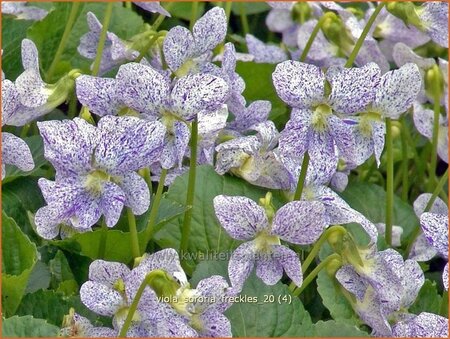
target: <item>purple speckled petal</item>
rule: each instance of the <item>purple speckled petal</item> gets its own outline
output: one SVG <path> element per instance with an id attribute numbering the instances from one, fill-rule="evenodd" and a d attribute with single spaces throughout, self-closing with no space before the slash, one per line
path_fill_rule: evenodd
<path id="1" fill-rule="evenodd" d="M 248 240 L 253 239 L 256 234 L 268 227 L 268 220 L 263 208 L 250 199 L 245 197 L 220 195 L 215 197 L 213 201 L 214 205 L 215 213 L 220 223 L 230 236 L 238 240 Z"/>
<path id="2" fill-rule="evenodd" d="M 193 27 L 193 35 L 195 43 L 195 51 L 197 55 L 199 55 L 211 50 L 224 41 L 227 30 L 227 18 L 224 9 L 219 7 L 215 7 L 208 11 L 200 18 L 196 22 Z"/>
<path id="3" fill-rule="evenodd" d="M 268 152 L 260 156 L 262 156 L 261 162 L 256 164 L 259 168 L 259 175 L 257 179 L 252 181 L 253 184 L 259 186 L 272 189 L 281 189 L 286 190 L 290 189 L 293 179 L 291 174 L 279 157 L 275 152 Z"/>
<path id="4" fill-rule="evenodd" d="M 325 77 L 320 68 L 313 65 L 308 64 L 295 61 L 286 61 L 277 65 L 275 70 L 272 76 L 274 85 L 277 93 L 280 98 L 289 105 L 298 108 L 310 108 L 313 104 L 318 102 L 323 99 L 325 79 Z"/>
<path id="5" fill-rule="evenodd" d="M 279 245 L 274 245 L 272 246 L 274 253 L 275 257 L 282 266 L 284 270 L 288 276 L 296 286 L 300 287 L 303 281 L 303 277 L 301 269 L 301 264 L 297 253 L 285 246 Z"/>
<path id="6" fill-rule="evenodd" d="M 57 171 L 66 174 L 81 174 L 86 173 L 92 168 L 91 161 L 91 157 L 94 150 L 98 143 L 98 132 L 96 128 L 85 121 L 76 117 L 74 120 L 53 121 L 37 122 L 39 130 L 44 142 L 44 154 L 46 159 L 51 162 Z"/>
<path id="7" fill-rule="evenodd" d="M 353 132 L 354 125 L 356 122 L 352 119 L 341 119 L 334 115 L 332 115 L 327 119 L 328 123 L 328 128 L 330 133 L 334 140 L 336 146 L 338 150 L 339 157 L 349 160 L 353 158 L 357 148 L 359 146 L 357 141 L 355 140 Z"/>
<path id="8" fill-rule="evenodd" d="M 266 44 L 250 34 L 246 34 L 246 42 L 249 53 L 254 56 L 254 62 L 259 63 L 274 63 L 272 64 L 278 63 L 284 61 L 288 59 L 287 53 L 281 48 L 277 46 L 273 45 Z"/>
<path id="9" fill-rule="evenodd" d="M 415 213 L 419 218 L 421 214 L 425 212 L 425 209 L 432 195 L 431 193 L 424 193 L 417 197 L 413 204 L 414 209 Z M 443 200 L 438 197 L 437 197 L 433 203 L 431 207 L 428 212 L 439 214 L 447 214 L 448 212 L 448 208 L 446 204 Z"/>
<path id="10" fill-rule="evenodd" d="M 334 138 L 330 134 L 326 132 L 314 132 L 310 136 L 308 151 L 310 158 L 310 162 L 316 171 L 320 173 L 333 173 L 337 170 L 338 158 L 337 149 L 335 146 Z"/>
<path id="11" fill-rule="evenodd" d="M 158 161 L 161 154 L 165 132 L 165 127 L 160 123 L 156 121 L 152 122 L 129 116 L 120 117 L 112 116 L 105 116 L 99 121 L 98 126 L 101 141 L 95 150 L 95 158 L 97 166 L 107 170 L 112 174 L 123 174 L 146 167 L 153 163 Z"/>
<path id="12" fill-rule="evenodd" d="M 150 203 L 150 194 L 148 186 L 144 179 L 136 173 L 130 172 L 121 177 L 121 181 L 117 183 L 121 188 L 125 195 L 125 205 L 131 208 L 134 215 L 141 215 L 147 211 Z"/>
<path id="13" fill-rule="evenodd" d="M 316 62 L 325 62 L 325 60 L 333 58 L 334 60 L 338 51 L 338 47 L 330 43 L 326 38 L 320 29 L 316 37 L 313 42 L 308 53 L 307 58 Z M 317 20 L 315 18 L 304 23 L 299 29 L 297 39 L 297 43 L 300 50 L 304 50 L 307 42 L 314 29 L 317 24 Z"/>
<path id="14" fill-rule="evenodd" d="M 390 68 L 389 62 L 386 57 L 380 49 L 378 41 L 371 39 L 366 39 L 357 56 L 355 60 L 355 64 L 360 67 L 364 66 L 368 63 L 374 63 L 378 65 L 382 73 L 387 72 Z"/>
<path id="15" fill-rule="evenodd" d="M 189 142 L 190 138 L 190 130 L 186 123 L 178 121 L 175 121 L 173 125 L 174 132 L 175 138 L 174 145 L 178 168 L 182 168 L 182 161 L 188 147 Z"/>
<path id="16" fill-rule="evenodd" d="M 76 80 L 76 91 L 77 97 L 81 104 L 88 107 L 91 112 L 101 117 L 107 115 L 116 115 L 123 104 L 122 105 L 116 89 L 117 83 L 116 79 L 95 77 L 87 75 L 81 75 Z"/>
<path id="17" fill-rule="evenodd" d="M 291 243 L 305 245 L 314 243 L 320 236 L 327 225 L 325 221 L 324 210 L 323 204 L 317 201 L 294 201 L 285 205 L 278 210 L 274 218 L 272 228 L 272 234 L 278 235 L 282 239 Z"/>
<path id="18" fill-rule="evenodd" d="M 383 75 L 377 91 L 375 101 L 373 104 L 373 109 L 378 111 L 388 118 L 398 119 L 402 113 L 406 111 L 413 103 L 421 88 L 421 75 L 418 66 L 412 63 L 409 63 L 404 65 L 398 70 L 391 71 Z"/>
<path id="19" fill-rule="evenodd" d="M 34 163 L 32 155 L 27 143 L 18 137 L 10 133 L 4 132 L 2 134 L 2 164 L 8 164 L 13 165 L 17 167 L 23 171 L 31 171 L 34 167 Z"/>
<path id="20" fill-rule="evenodd" d="M 206 297 L 204 302 L 208 307 L 214 308 L 222 312 L 226 310 L 232 304 L 225 300 L 221 300 L 221 298 L 229 294 L 229 285 L 225 278 L 219 275 L 215 275 L 208 278 L 203 279 L 197 284 L 196 289 L 202 297 Z M 211 301 L 216 300 L 213 302 Z"/>
<path id="21" fill-rule="evenodd" d="M 246 280 L 250 274 L 254 267 L 255 261 L 255 245 L 253 241 L 251 241 L 242 244 L 235 250 L 231 256 L 228 266 L 228 272 L 230 281 L 232 286 L 237 289 L 241 290 Z"/>
<path id="22" fill-rule="evenodd" d="M 359 276 L 351 265 L 345 265 L 340 268 L 336 273 L 336 278 L 345 289 L 354 294 L 356 298 L 360 301 L 362 301 L 366 292 L 367 288 L 366 282 Z"/>
<path id="23" fill-rule="evenodd" d="M 374 152 L 375 158 L 377 162 L 377 165 L 380 166 L 380 161 L 381 155 L 384 149 L 385 140 L 386 128 L 385 123 L 383 122 L 372 122 L 372 136 Z"/>
<path id="24" fill-rule="evenodd" d="M 84 35 L 80 39 L 80 43 L 77 49 L 80 54 L 81 55 L 89 59 L 95 59 L 97 47 L 102 26 L 97 18 L 94 13 L 88 11 L 87 16 L 87 21 L 90 31 Z"/>
<path id="25" fill-rule="evenodd" d="M 416 261 L 412 260 L 406 260 L 404 266 L 402 281 L 404 285 L 404 290 L 402 300 L 402 307 L 407 307 L 411 306 L 414 302 L 421 288 L 425 281 L 424 273 L 419 265 Z"/>
<path id="26" fill-rule="evenodd" d="M 275 285 L 282 278 L 283 272 L 283 267 L 279 261 L 275 257 L 272 253 L 260 252 L 256 252 L 256 275 L 267 285 Z"/>
<path id="27" fill-rule="evenodd" d="M 362 302 L 357 301 L 356 306 L 356 310 L 358 314 L 364 323 L 368 324 L 372 329 L 372 335 L 379 337 L 392 337 L 391 327 L 384 314 L 380 306 L 380 301 L 377 299 L 376 292 L 371 286 L 367 290 Z"/>
<path id="28" fill-rule="evenodd" d="M 112 288 L 118 279 L 124 280 L 126 276 L 130 273 L 130 270 L 125 264 L 116 262 L 112 262 L 101 260 L 95 260 L 90 264 L 89 269 L 89 280 L 102 284 L 108 287 Z"/>
<path id="29" fill-rule="evenodd" d="M 200 319 L 202 323 L 202 329 L 198 332 L 199 336 L 204 337 L 221 338 L 225 338 L 232 337 L 231 324 L 227 317 L 218 311 L 214 309 L 208 309 L 200 315 Z"/>
<path id="30" fill-rule="evenodd" d="M 448 258 L 448 214 L 438 214 L 426 212 L 420 216 L 420 224 L 425 235 L 430 244 L 445 258 Z"/>
<path id="31" fill-rule="evenodd" d="M 212 112 L 208 112 L 202 111 L 198 113 L 198 132 L 202 139 L 200 142 L 204 142 L 206 138 L 207 139 L 216 139 L 219 132 L 226 126 L 226 122 L 228 117 L 228 109 L 226 105 L 222 105 L 220 108 Z M 215 140 L 211 140 L 213 145 Z"/>
<path id="32" fill-rule="evenodd" d="M 373 63 L 369 63 L 363 67 L 359 68 L 329 69 L 326 74 L 327 78 L 331 85 L 332 91 L 329 99 L 331 105 L 335 111 L 347 114 L 353 114 L 362 110 L 375 99 L 375 89 L 378 85 L 380 81 L 381 73 L 377 64 Z"/>
<path id="33" fill-rule="evenodd" d="M 105 316 L 113 316 L 118 309 L 122 306 L 123 302 L 122 297 L 120 293 L 100 283 L 95 282 L 91 281 L 87 281 L 81 286 L 80 291 L 80 298 L 83 303 L 87 308 L 96 313 Z"/>
<path id="34" fill-rule="evenodd" d="M 108 227 L 114 227 L 117 223 L 120 217 L 126 198 L 124 193 L 120 187 L 114 183 L 110 182 L 106 182 L 103 187 L 103 191 L 100 202 L 100 207 L 105 217 L 105 222 Z"/>
<path id="35" fill-rule="evenodd" d="M 354 126 L 353 132 L 353 136 L 354 140 L 356 146 L 352 155 L 349 159 L 347 156 L 346 160 L 351 162 L 358 166 L 364 163 L 373 153 L 374 149 L 373 140 L 370 136 L 366 136 L 366 134 L 361 132 L 358 126 Z"/>
<path id="36" fill-rule="evenodd" d="M 22 39 L 22 46 L 21 50 L 22 54 L 22 64 L 24 69 L 27 70 L 31 69 L 39 73 L 39 64 L 38 51 L 36 46 L 33 41 L 28 39 L 24 39 L 23 41 Z"/>
<path id="37" fill-rule="evenodd" d="M 294 1 L 269 1 L 266 3 L 270 6 L 275 9 L 281 9 L 290 11 L 294 6 L 296 2 Z"/>
<path id="38" fill-rule="evenodd" d="M 273 32 L 281 33 L 288 29 L 295 24 L 292 19 L 292 14 L 291 16 L 290 10 L 280 9 L 272 9 L 268 14 L 266 18 L 266 24 L 269 30 Z"/>
<path id="39" fill-rule="evenodd" d="M 408 258 L 419 262 L 424 261 L 428 261 L 432 259 L 436 254 L 437 256 L 437 250 L 432 247 L 423 233 L 421 233 L 416 240 L 413 245 Z"/>
<path id="40" fill-rule="evenodd" d="M 418 12 L 426 31 L 430 36 L 432 40 L 443 47 L 448 48 L 448 3 L 444 2 L 436 1 L 431 1 L 423 4 Z"/>
<path id="41" fill-rule="evenodd" d="M 60 228 L 59 225 L 59 220 L 60 213 L 59 209 L 55 208 L 52 206 L 45 206 L 37 210 L 34 221 L 36 226 L 36 230 L 37 234 L 43 238 L 48 240 L 56 238 L 58 236 Z"/>
<path id="42" fill-rule="evenodd" d="M 330 183 L 330 187 L 334 190 L 338 192 L 343 192 L 346 188 L 348 184 L 348 176 L 346 173 L 340 172 L 336 172 L 333 176 Z"/>
<path id="43" fill-rule="evenodd" d="M 235 116 L 235 120 L 229 124 L 229 128 L 244 132 L 253 125 L 257 123 L 262 122 L 267 120 L 271 109 L 271 102 L 263 100 L 258 100 L 251 103 L 247 108 L 243 107 L 241 111 L 233 112 Z"/>
<path id="44" fill-rule="evenodd" d="M 186 61 L 194 55 L 194 51 L 195 45 L 194 38 L 189 30 L 181 26 L 177 26 L 171 29 L 170 29 L 164 39 L 163 45 L 163 49 L 165 60 L 167 64 L 172 71 L 176 71 Z"/>
<path id="45" fill-rule="evenodd" d="M 449 274 L 448 267 L 449 269 L 449 265 L 448 262 L 444 268 L 442 277 L 443 281 L 443 285 L 446 291 L 447 290 L 448 292 L 448 286 Z"/>
<path id="46" fill-rule="evenodd" d="M 128 63 L 120 67 L 116 77 L 117 81 L 117 92 L 120 98 L 126 106 L 133 108 L 141 113 L 145 113 L 151 115 L 160 115 L 160 109 L 164 108 L 165 104 L 168 99 L 170 92 L 170 79 L 148 66 L 136 63 Z"/>
<path id="47" fill-rule="evenodd" d="M 29 3 L 23 2 L 1 2 L 1 10 L 2 14 L 8 14 L 13 15 L 17 17 L 17 19 L 24 20 L 33 20 L 38 21 L 43 19 L 48 13 L 48 11 L 34 6 L 29 6 Z"/>
<path id="48" fill-rule="evenodd" d="M 394 337 L 409 338 L 415 338 L 419 337 L 424 338 L 444 338 L 448 337 L 448 319 L 444 317 L 430 313 L 422 312 L 411 320 L 403 321 L 399 322 L 393 326 L 392 333 Z"/>
<path id="49" fill-rule="evenodd" d="M 400 67 L 408 63 L 415 63 L 420 69 L 424 70 L 429 68 L 436 64 L 435 60 L 432 58 L 424 58 L 420 56 L 413 52 L 412 48 L 411 48 L 403 43 L 399 42 L 400 43 L 395 44 L 393 51 L 393 58 L 397 66 Z"/>
<path id="50" fill-rule="evenodd" d="M 118 337 L 119 334 L 117 330 L 115 330 L 105 327 L 93 327 L 86 330 L 83 336 L 94 338 L 101 338 L 108 337 L 113 338 Z"/>
<path id="51" fill-rule="evenodd" d="M 159 1 L 134 1 L 133 3 L 139 7 L 147 11 L 154 13 L 158 13 L 168 17 L 171 17 L 170 13 L 161 6 Z"/>
<path id="52" fill-rule="evenodd" d="M 401 237 L 403 233 L 403 229 L 401 226 L 393 225 L 392 228 L 392 246 L 395 247 L 400 247 L 401 245 Z M 377 228 L 378 232 L 380 236 L 384 236 L 385 234 L 386 225 L 383 223 L 376 223 L 375 225 Z"/>
<path id="53" fill-rule="evenodd" d="M 2 126 L 6 124 L 7 126 L 10 119 L 14 114 L 16 110 L 20 104 L 19 99 L 19 94 L 13 82 L 9 81 L 11 80 L 4 79 L 1 86 L 2 92 L 1 98 L 2 104 L 2 111 L 1 109 L 2 117 Z"/>
<path id="54" fill-rule="evenodd" d="M 254 125 L 250 127 L 250 130 L 256 131 L 261 144 L 262 149 L 271 150 L 276 146 L 277 142 L 278 144 L 279 133 L 274 123 L 271 120 L 263 122 Z"/>
<path id="55" fill-rule="evenodd" d="M 219 109 L 225 102 L 229 95 L 229 87 L 226 82 L 222 79 L 209 74 L 194 74 L 182 78 L 175 84 L 171 95 L 174 113 L 185 120 L 189 121 L 195 118 L 198 112 L 203 110 L 208 111 L 213 111 Z"/>
<path id="56" fill-rule="evenodd" d="M 282 158 L 288 158 L 293 157 L 298 158 L 302 156 L 308 148 L 311 122 L 311 118 L 312 112 L 309 110 L 304 110 L 294 109 L 292 112 L 292 117 L 287 123 L 284 130 L 281 132 L 279 142 L 279 151 Z"/>
<path id="57" fill-rule="evenodd" d="M 222 175 L 228 171 L 232 168 L 238 168 L 247 160 L 249 155 L 255 154 L 257 150 L 260 146 L 260 142 L 256 136 L 250 136 L 246 137 L 236 138 L 220 144 L 216 147 L 217 155 L 216 166 L 215 168 L 216 172 Z"/>

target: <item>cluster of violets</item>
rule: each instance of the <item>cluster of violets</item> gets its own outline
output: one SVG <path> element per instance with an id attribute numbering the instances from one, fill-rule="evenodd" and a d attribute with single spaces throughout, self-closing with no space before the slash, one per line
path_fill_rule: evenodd
<path id="1" fill-rule="evenodd" d="M 45 84 L 40 75 L 38 53 L 33 41 L 22 40 L 23 73 L 13 82 L 2 76 L 2 125 L 23 126 L 45 115 L 64 102 L 73 88 L 84 110 L 93 114 L 97 119 L 75 118 L 71 120 L 36 122 L 44 143 L 45 157 L 57 171 L 54 180 L 40 178 L 39 185 L 46 203 L 35 215 L 36 232 L 45 239 L 66 238 L 76 233 L 93 231 L 103 216 L 106 227 L 115 227 L 125 207 L 135 215 L 143 215 L 150 207 L 149 185 L 137 171 L 150 168 L 152 181 L 158 181 L 164 169 L 166 187 L 178 176 L 189 170 L 190 142 L 194 127 L 198 129 L 197 164 L 211 164 L 219 174 L 229 173 L 260 187 L 283 190 L 292 198 L 306 156 L 309 160 L 301 197 L 275 210 L 270 193 L 256 202 L 246 197 L 218 195 L 213 202 L 217 219 L 228 234 L 241 243 L 231 256 L 228 269 L 230 284 L 222 276 L 211 276 L 191 288 L 174 249 L 166 249 L 140 257 L 132 269 L 121 263 L 96 260 L 89 267 L 89 280 L 79 289 L 82 302 L 95 313 L 112 318 L 113 328 L 96 327 L 76 312 L 67 317 L 61 333 L 68 336 L 117 337 L 130 314 L 132 318 L 125 336 L 139 337 L 231 337 L 231 325 L 223 313 L 230 305 L 226 297 L 239 294 L 252 271 L 267 285 L 276 284 L 286 274 L 297 287 L 302 286 L 303 278 L 299 255 L 288 245 L 312 245 L 332 226 L 358 222 L 368 235 L 369 244 L 364 247 L 354 245 L 351 235 L 339 233 L 344 244 L 353 244 L 353 251 L 341 250 L 341 263 L 334 276 L 351 297 L 352 307 L 375 336 L 418 337 L 448 337 L 448 319 L 425 312 L 418 315 L 407 313 L 425 280 L 419 261 L 427 261 L 438 255 L 448 260 L 448 208 L 438 197 L 427 210 L 431 194 L 421 194 L 413 204 L 422 229 L 406 261 L 394 248 L 377 251 L 377 236 L 385 231 L 384 225 L 376 225 L 350 207 L 335 191 L 345 190 L 350 172 L 374 156 L 378 166 L 385 146 L 386 118 L 396 120 L 409 111 L 413 111 L 414 123 L 419 133 L 432 140 L 434 116 L 428 104 L 440 99 L 447 115 L 439 117 L 438 156 L 448 163 L 448 65 L 446 60 L 420 57 L 413 50 L 431 41 L 448 49 L 448 5 L 444 2 L 428 2 L 414 7 L 413 17 L 403 18 L 388 6 L 379 13 L 354 62 L 357 67 L 343 67 L 375 8 L 370 8 L 364 15 L 347 9 L 334 2 L 271 2 L 267 22 L 268 29 L 282 35 L 283 47 L 267 44 L 248 34 L 245 39 L 249 53 L 237 53 L 232 42 L 224 43 L 227 32 L 227 19 L 223 8 L 215 7 L 198 19 L 191 30 L 181 26 L 170 29 L 144 57 L 127 42 L 111 32 L 107 34 L 98 76 L 70 72 L 55 84 Z M 236 71 L 237 62 L 277 63 L 272 78 L 276 93 L 292 110 L 285 128 L 279 132 L 270 119 L 271 102 L 263 100 L 247 103 L 243 95 L 246 84 Z M 5 175 L 4 164 L 12 165 L 29 172 L 35 166 L 27 143 L 12 134 L 2 132 L 2 179 Z M 78 51 L 84 58 L 95 59 L 103 26 L 92 12 L 87 17 L 90 31 L 81 38 Z M 22 4 L 2 3 L 2 12 L 37 21 L 46 15 L 45 11 Z M 318 21 L 326 16 L 328 21 L 314 40 L 304 62 L 297 61 Z M 171 16 L 158 2 L 134 3 L 146 10 Z M 431 75 L 443 81 L 441 96 L 432 95 Z M 401 227 L 394 227 L 394 247 L 400 247 Z M 443 272 L 443 286 L 448 290 L 448 263 Z M 115 77 L 103 76 L 112 69 L 117 69 Z M 302 12 L 301 20 L 294 19 Z"/>

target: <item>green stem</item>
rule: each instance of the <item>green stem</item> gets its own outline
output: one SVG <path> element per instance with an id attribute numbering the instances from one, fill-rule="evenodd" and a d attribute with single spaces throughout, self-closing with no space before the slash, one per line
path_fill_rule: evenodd
<path id="1" fill-rule="evenodd" d="M 409 185 L 409 162 L 408 155 L 407 138 L 405 134 L 408 133 L 405 122 L 405 121 L 404 117 L 402 122 L 401 129 L 401 136 L 402 158 L 402 200 L 406 202 L 408 201 Z"/>
<path id="2" fill-rule="evenodd" d="M 324 22 L 328 17 L 330 12 L 324 14 L 319 20 L 311 33 L 311 34 L 300 57 L 301 62 L 305 61 L 305 60 L 310 49 L 314 41 Z M 332 12 L 330 15 L 334 15 Z"/>
<path id="3" fill-rule="evenodd" d="M 97 76 L 100 68 L 101 60 L 103 55 L 103 51 L 106 39 L 107 33 L 107 32 L 112 15 L 113 7 L 114 3 L 113 2 L 109 2 L 106 7 L 105 14 L 102 24 L 102 29 L 100 34 L 99 41 L 96 52 L 96 57 L 94 61 L 92 72 L 92 75 Z"/>
<path id="4" fill-rule="evenodd" d="M 198 1 L 194 1 L 190 3 L 192 4 L 191 10 L 191 13 L 190 24 L 189 28 L 192 32 L 193 28 L 193 27 L 197 19 L 198 15 L 199 2 Z"/>
<path id="5" fill-rule="evenodd" d="M 184 216 L 180 246 L 180 254 L 187 252 L 188 244 L 192 215 L 194 198 L 195 190 L 196 170 L 197 160 L 197 150 L 198 128 L 198 123 L 195 119 L 192 123 L 191 138 L 190 145 L 191 143 L 191 153 L 190 162 L 189 177 L 187 193 L 186 202 L 187 209 Z"/>
<path id="6" fill-rule="evenodd" d="M 244 4 L 245 3 L 241 2 L 239 3 L 240 17 L 244 35 L 248 34 L 250 32 L 248 20 Z"/>
<path id="7" fill-rule="evenodd" d="M 72 2 L 71 12 L 70 13 L 60 42 L 58 47 L 54 58 L 47 72 L 46 76 L 47 82 L 50 81 L 58 64 L 63 53 L 67 43 L 74 24 L 77 17 L 77 14 L 80 6 L 80 2 Z"/>
<path id="8" fill-rule="evenodd" d="M 391 246 L 392 244 L 393 210 L 394 188 L 394 175 L 393 152 L 393 145 L 392 126 L 392 122 L 390 118 L 386 118 L 386 148 L 387 152 L 386 187 L 386 218 L 385 222 L 386 226 L 385 237 L 387 245 Z"/>
<path id="9" fill-rule="evenodd" d="M 365 39 L 369 32 L 375 20 L 382 9 L 386 4 L 385 2 L 380 2 L 367 22 L 365 26 L 361 35 L 357 41 L 345 65 L 347 68 L 352 66 L 365 40 Z"/>
<path id="10" fill-rule="evenodd" d="M 339 225 L 334 225 L 327 229 L 320 237 L 314 245 L 312 249 L 305 260 L 303 261 L 302 268 L 302 273 L 305 274 L 310 265 L 320 250 L 323 244 L 327 241 L 331 234 L 338 232 L 343 234 L 347 233 L 347 230 L 343 227 Z M 292 282 L 289 287 L 289 288 L 292 292 L 295 288 L 295 284 Z"/>
<path id="11" fill-rule="evenodd" d="M 104 259 L 105 257 L 106 250 L 107 236 L 107 232 L 108 228 L 106 225 L 106 224 L 104 217 L 101 223 L 101 230 L 102 230 L 99 247 L 98 254 L 98 258 L 100 259 Z"/>
<path id="12" fill-rule="evenodd" d="M 335 253 L 326 258 L 308 275 L 304 280 L 302 286 L 294 290 L 293 295 L 295 296 L 299 296 L 302 292 L 314 279 L 322 269 L 328 265 L 328 263 L 334 260 L 340 260 L 341 256 L 339 254 Z"/>
<path id="13" fill-rule="evenodd" d="M 428 212 L 432 207 L 439 194 L 447 183 L 448 177 L 448 168 L 441 178 L 434 190 L 431 197 L 426 206 L 423 213 Z M 421 233 L 421 229 L 420 225 L 416 225 L 404 254 L 404 258 L 408 258 L 414 244 L 416 240 Z"/>
<path id="14" fill-rule="evenodd" d="M 154 228 L 159 208 L 162 196 L 164 185 L 165 180 L 167 173 L 167 169 L 163 168 L 160 175 L 160 178 L 157 189 L 156 194 L 153 201 L 151 209 L 150 214 L 145 233 L 145 248 L 146 248 L 154 233 Z"/>
<path id="15" fill-rule="evenodd" d="M 428 187 L 428 191 L 431 191 L 436 181 L 437 154 L 438 142 L 439 127 L 440 109 L 440 98 L 435 96 L 434 101 L 434 118 L 433 122 L 432 141 L 431 159 L 430 164 L 429 174 Z"/>
<path id="16" fill-rule="evenodd" d="M 233 3 L 233 1 L 231 0 L 227 1 L 225 1 L 225 12 L 227 20 L 227 26 L 230 20 L 231 12 L 231 11 Z"/>
<path id="17" fill-rule="evenodd" d="M 308 153 L 306 151 L 305 153 L 302 161 L 301 170 L 293 200 L 300 200 L 301 198 L 307 171 L 310 158 Z"/>
<path id="18" fill-rule="evenodd" d="M 166 17 L 165 15 L 161 14 L 160 14 L 150 28 L 156 32 Z M 165 7 L 165 8 L 168 12 L 174 4 L 174 2 L 169 2 Z"/>
<path id="19" fill-rule="evenodd" d="M 127 208 L 127 216 L 130 234 L 131 242 L 131 247 L 133 258 L 137 258 L 141 256 L 140 252 L 138 235 L 135 216 L 132 211 L 131 208 Z"/>
<path id="20" fill-rule="evenodd" d="M 126 337 L 126 335 L 130 326 L 140 300 L 145 289 L 149 284 L 150 277 L 149 273 L 144 279 L 138 289 L 131 305 L 128 310 L 127 316 L 118 336 L 121 337 Z"/>
<path id="21" fill-rule="evenodd" d="M 130 0 L 126 0 L 125 3 L 125 8 L 130 9 L 132 8 L 131 3 L 131 1 Z"/>
<path id="22" fill-rule="evenodd" d="M 27 135 L 31 127 L 31 123 L 27 123 L 29 124 L 24 125 L 21 130 L 20 134 L 20 138 L 25 138 Z"/>
<path id="23" fill-rule="evenodd" d="M 139 63 L 144 57 L 147 52 L 148 52 L 155 42 L 159 37 L 159 35 L 157 34 L 155 34 L 144 47 L 141 51 L 137 58 L 136 57 L 135 62 Z"/>

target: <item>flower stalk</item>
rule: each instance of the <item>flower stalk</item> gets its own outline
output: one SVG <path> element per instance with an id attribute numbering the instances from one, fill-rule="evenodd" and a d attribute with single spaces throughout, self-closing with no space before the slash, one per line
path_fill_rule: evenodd
<path id="1" fill-rule="evenodd" d="M 101 59 L 102 59 L 105 42 L 106 40 L 107 32 L 112 15 L 113 6 L 114 4 L 113 2 L 109 2 L 106 7 L 104 19 L 102 23 L 102 29 L 100 35 L 96 53 L 96 58 L 95 58 L 92 70 L 92 75 L 94 76 L 98 75 L 100 69 Z"/>

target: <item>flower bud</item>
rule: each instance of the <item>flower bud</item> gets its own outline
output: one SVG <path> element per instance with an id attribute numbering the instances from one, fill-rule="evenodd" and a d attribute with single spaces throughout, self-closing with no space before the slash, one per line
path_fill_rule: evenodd
<path id="1" fill-rule="evenodd" d="M 297 2 L 294 6 L 292 12 L 292 17 L 294 21 L 300 23 L 298 24 L 302 24 L 304 23 L 310 19 L 312 15 L 312 10 L 310 6 L 307 2 Z"/>
<path id="2" fill-rule="evenodd" d="M 442 96 L 444 92 L 444 81 L 442 73 L 438 65 L 434 65 L 426 71 L 425 78 L 425 88 L 426 92 L 429 97 L 439 101 Z"/>
<path id="3" fill-rule="evenodd" d="M 407 25 L 413 25 L 420 29 L 423 29 L 423 25 L 418 15 L 416 10 L 416 6 L 411 2 L 392 2 L 388 3 L 386 8 L 389 12 L 403 21 Z"/>

